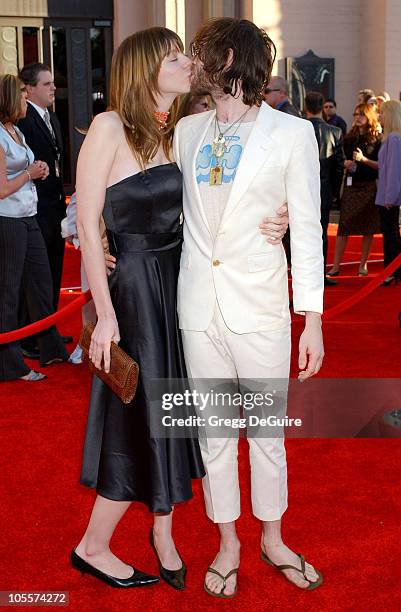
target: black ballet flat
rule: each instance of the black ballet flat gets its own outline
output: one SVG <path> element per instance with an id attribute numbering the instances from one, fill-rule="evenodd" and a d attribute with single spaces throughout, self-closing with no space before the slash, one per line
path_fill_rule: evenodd
<path id="1" fill-rule="evenodd" d="M 161 578 L 170 586 L 177 590 L 183 590 L 185 587 L 185 580 L 187 572 L 187 569 L 184 562 L 180 556 L 182 563 L 181 569 L 175 570 L 170 570 L 163 567 L 156 549 L 154 542 L 153 529 L 151 529 L 149 539 L 158 561 L 159 566 L 159 570 Z"/>
<path id="2" fill-rule="evenodd" d="M 105 573 L 91 565 L 79 556 L 77 554 L 74 548 L 71 552 L 71 563 L 73 568 L 81 572 L 82 575 L 86 573 L 91 575 L 112 587 L 121 588 L 126 588 L 150 586 L 159 582 L 161 578 L 143 572 L 135 568 L 131 577 L 124 579 L 111 576 Z"/>

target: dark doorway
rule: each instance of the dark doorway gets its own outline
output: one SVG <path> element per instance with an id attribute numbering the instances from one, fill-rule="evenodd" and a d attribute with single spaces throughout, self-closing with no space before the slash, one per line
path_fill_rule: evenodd
<path id="1" fill-rule="evenodd" d="M 112 34 L 112 22 L 108 20 L 97 21 L 91 20 L 61 20 L 50 19 L 45 21 L 43 38 L 44 42 L 44 61 L 52 66 L 56 88 L 55 111 L 61 123 L 64 138 L 65 156 L 64 178 L 67 193 L 72 193 L 75 188 L 75 173 L 77 156 L 84 137 L 77 129 L 87 130 L 94 115 L 105 110 L 107 106 L 107 98 L 109 71 L 113 47 Z"/>

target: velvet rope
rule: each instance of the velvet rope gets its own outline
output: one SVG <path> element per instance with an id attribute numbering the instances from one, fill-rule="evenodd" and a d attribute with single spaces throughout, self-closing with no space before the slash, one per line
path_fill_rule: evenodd
<path id="1" fill-rule="evenodd" d="M 69 316 L 74 312 L 81 307 L 91 299 L 91 292 L 88 290 L 70 303 L 51 315 L 19 329 L 0 334 L 0 345 L 3 344 L 16 341 L 44 330 L 54 325 L 63 319 Z"/>
<path id="2" fill-rule="evenodd" d="M 51 315 L 47 317 L 19 329 L 0 334 L 0 345 L 3 344 L 16 341 L 49 328 L 70 315 L 86 303 L 91 300 L 91 292 L 88 290 L 69 304 Z M 392 261 L 381 273 L 377 275 L 364 287 L 353 296 L 337 305 L 324 312 L 323 317 L 324 321 L 332 319 L 335 316 L 351 308 L 365 298 L 375 289 L 380 285 L 383 280 L 392 274 L 401 264 L 401 253 L 397 258 Z M 297 319 L 298 323 L 301 320 Z"/>
<path id="3" fill-rule="evenodd" d="M 324 312 L 322 318 L 326 321 L 331 319 L 341 313 L 346 311 L 365 298 L 374 290 L 401 265 L 401 253 L 380 273 L 373 278 L 368 284 L 349 298 Z M 400 308 L 401 306 L 401 299 L 400 301 Z"/>

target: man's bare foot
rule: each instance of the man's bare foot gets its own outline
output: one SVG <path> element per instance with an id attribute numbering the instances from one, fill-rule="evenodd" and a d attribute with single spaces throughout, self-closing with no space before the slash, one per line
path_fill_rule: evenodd
<path id="1" fill-rule="evenodd" d="M 220 550 L 211 565 L 217 571 L 224 576 L 228 574 L 231 570 L 239 567 L 240 557 L 240 545 L 239 541 L 228 544 L 221 543 Z M 223 586 L 223 582 L 221 578 L 213 573 L 206 572 L 205 583 L 209 590 L 215 593 L 221 593 Z M 226 595 L 231 595 L 235 593 L 237 582 L 237 574 L 233 574 L 227 579 L 226 586 L 223 592 Z"/>
<path id="2" fill-rule="evenodd" d="M 109 550 L 100 551 L 92 554 L 88 554 L 84 545 L 80 543 L 75 550 L 76 554 L 91 565 L 106 574 L 116 578 L 125 579 L 129 578 L 133 575 L 134 571 L 133 567 L 126 564 L 117 557 Z"/>
<path id="3" fill-rule="evenodd" d="M 287 547 L 283 542 L 275 544 L 268 544 L 262 537 L 261 545 L 262 551 L 268 556 L 271 561 L 277 565 L 287 564 L 301 569 L 301 561 L 297 554 Z M 307 588 L 311 583 L 304 579 L 302 573 L 291 569 L 281 570 L 283 572 L 290 582 L 301 588 Z M 317 581 L 319 577 L 312 565 L 305 561 L 305 573 L 307 577 L 312 583 Z"/>
<path id="4" fill-rule="evenodd" d="M 161 564 L 165 569 L 172 570 L 179 570 L 182 566 L 182 561 L 177 551 L 173 540 L 171 534 L 167 535 L 162 532 L 157 532 L 154 528 L 153 531 L 154 544 Z"/>

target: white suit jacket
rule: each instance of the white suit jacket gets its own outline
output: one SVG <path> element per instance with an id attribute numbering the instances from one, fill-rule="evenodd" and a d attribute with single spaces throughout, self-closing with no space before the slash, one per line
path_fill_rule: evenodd
<path id="1" fill-rule="evenodd" d="M 196 179 L 196 158 L 208 128 L 215 117 L 215 110 L 183 118 L 177 125 L 174 138 L 175 159 L 183 174 L 184 241 L 181 259 L 177 303 L 180 328 L 186 330 L 205 331 L 212 319 L 217 298 L 225 322 L 233 332 L 244 333 L 283 328 L 290 323 L 286 256 L 282 244 L 271 246 L 260 232 L 259 225 L 264 216 L 276 216 L 276 211 L 282 203 L 288 202 L 291 245 L 293 296 L 294 311 L 302 315 L 307 311 L 322 312 L 324 279 L 323 266 L 322 229 L 320 223 L 320 173 L 318 149 L 313 127 L 310 122 L 276 111 L 263 102 L 243 152 L 221 222 L 217 238 L 213 241 L 203 207 Z"/>

